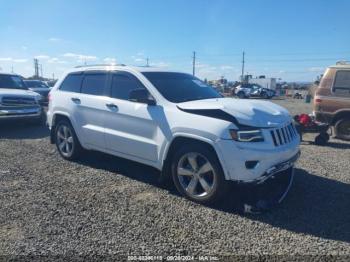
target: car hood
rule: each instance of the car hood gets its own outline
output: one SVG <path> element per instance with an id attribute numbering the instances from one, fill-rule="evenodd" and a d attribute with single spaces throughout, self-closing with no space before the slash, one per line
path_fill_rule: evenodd
<path id="1" fill-rule="evenodd" d="M 211 110 L 215 111 L 219 110 L 223 111 L 232 116 L 236 119 L 239 124 L 243 125 L 259 127 L 275 127 L 292 120 L 291 119 L 289 112 L 284 108 L 276 104 L 267 101 L 235 99 L 236 98 L 219 98 L 217 99 L 210 99 L 191 101 L 181 103 L 177 104 L 179 108 L 186 111 L 187 110 L 193 112 L 203 110 L 209 111 Z M 212 113 L 210 117 L 213 117 Z"/>

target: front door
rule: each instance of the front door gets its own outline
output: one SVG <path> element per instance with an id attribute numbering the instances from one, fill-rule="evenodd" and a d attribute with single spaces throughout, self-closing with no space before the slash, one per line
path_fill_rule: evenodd
<path id="1" fill-rule="evenodd" d="M 137 158 L 143 162 L 158 162 L 159 145 L 162 140 L 163 134 L 159 128 L 159 124 L 160 118 L 163 118 L 162 107 L 155 105 L 149 105 L 137 102 L 129 101 L 129 94 L 131 90 L 145 88 L 143 84 L 132 74 L 125 72 L 116 72 L 111 74 L 111 83 L 110 96 L 105 121 L 105 137 L 107 150 L 131 159 Z"/>

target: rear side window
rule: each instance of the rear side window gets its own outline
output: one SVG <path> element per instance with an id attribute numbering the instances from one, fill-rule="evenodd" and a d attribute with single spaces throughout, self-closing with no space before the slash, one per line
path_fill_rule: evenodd
<path id="1" fill-rule="evenodd" d="M 82 74 L 71 74 L 67 76 L 61 85 L 59 89 L 63 91 L 74 92 L 79 93 L 83 76 Z"/>
<path id="2" fill-rule="evenodd" d="M 131 75 L 126 73 L 121 73 L 123 74 L 114 74 L 112 78 L 111 97 L 119 99 L 128 100 L 129 98 L 130 91 L 134 90 L 135 89 L 145 89 L 145 87 L 140 83 L 138 79 Z"/>
<path id="3" fill-rule="evenodd" d="M 81 92 L 81 93 L 100 96 L 104 95 L 104 91 L 107 79 L 107 74 L 101 73 L 97 73 L 99 74 L 85 74 L 82 85 Z"/>
<path id="4" fill-rule="evenodd" d="M 350 71 L 338 71 L 336 74 L 334 85 L 334 89 L 341 89 L 350 90 Z"/>

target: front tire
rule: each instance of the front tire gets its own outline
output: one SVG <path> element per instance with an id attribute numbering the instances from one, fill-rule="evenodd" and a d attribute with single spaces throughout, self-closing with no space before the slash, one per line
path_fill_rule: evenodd
<path id="1" fill-rule="evenodd" d="M 345 140 L 350 140 L 350 118 L 345 118 L 337 121 L 335 125 L 335 131 L 336 137 Z"/>
<path id="2" fill-rule="evenodd" d="M 227 190 L 228 184 L 225 180 L 223 172 L 220 164 L 215 153 L 214 153 L 205 146 L 200 144 L 190 144 L 180 147 L 174 155 L 171 166 L 172 176 L 175 185 L 178 191 L 184 196 L 192 201 L 204 204 L 209 204 L 217 202 L 223 197 Z"/>
<path id="3" fill-rule="evenodd" d="M 57 149 L 60 154 L 64 159 L 71 160 L 77 159 L 80 155 L 82 151 L 82 148 L 77 137 L 73 128 L 69 121 L 65 120 L 62 120 L 56 125 L 55 130 L 55 141 Z"/>

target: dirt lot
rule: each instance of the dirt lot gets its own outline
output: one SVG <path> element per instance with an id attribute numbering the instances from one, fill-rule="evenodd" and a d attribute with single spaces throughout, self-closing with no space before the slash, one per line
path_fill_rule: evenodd
<path id="1" fill-rule="evenodd" d="M 151 168 L 132 162 L 98 153 L 88 153 L 83 161 L 73 162 L 64 161 L 49 142 L 48 131 L 45 127 L 41 127 L 13 124 L 0 127 L 0 254 L 4 256 L 9 255 L 123 255 L 166 255 L 226 255 L 259 254 L 301 255 L 306 254 L 319 255 L 334 254 L 350 255 L 350 143 L 332 139 L 328 146 L 320 147 L 310 143 L 314 136 L 308 134 L 301 146 L 302 154 L 297 166 L 295 182 L 287 198 L 278 208 L 261 215 L 243 215 L 236 210 L 235 199 L 228 200 L 225 207 L 207 207 L 190 202 L 177 195 L 172 188 L 164 189 L 157 184 L 158 172 Z M 288 108 L 292 114 L 303 112 L 310 112 L 310 105 L 298 100 L 275 100 L 275 102 Z"/>

